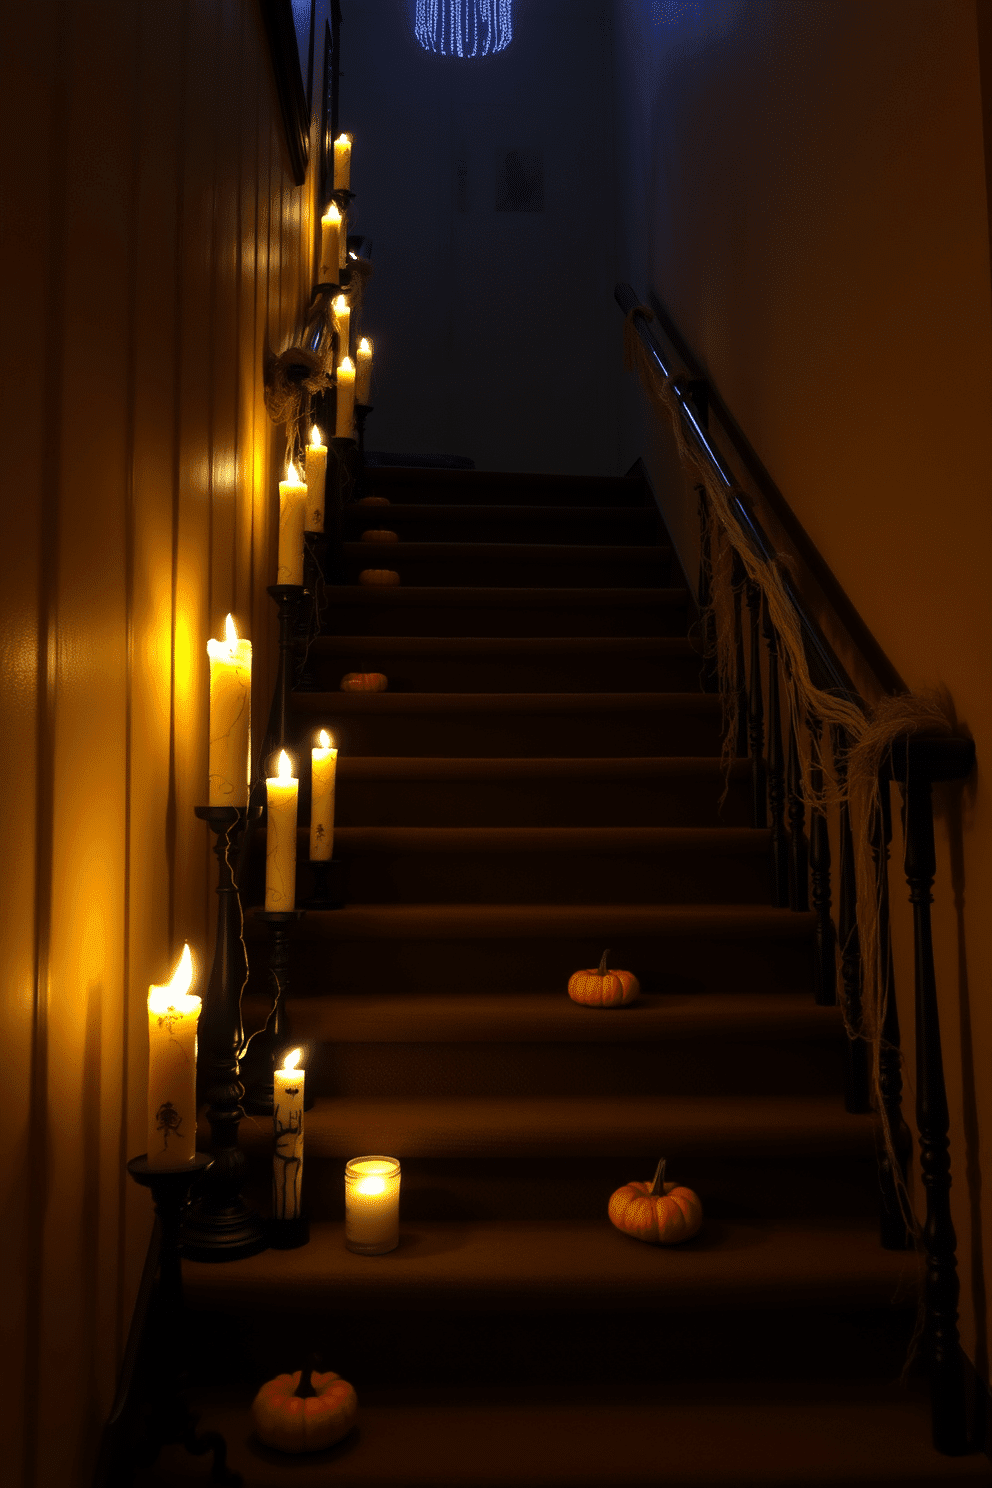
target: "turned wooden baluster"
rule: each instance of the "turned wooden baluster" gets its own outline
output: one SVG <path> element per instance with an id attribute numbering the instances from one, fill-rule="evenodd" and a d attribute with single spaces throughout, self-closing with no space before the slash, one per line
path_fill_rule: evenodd
<path id="1" fill-rule="evenodd" d="M 805 829 L 805 805 L 803 791 L 802 768 L 794 719 L 790 717 L 787 763 L 787 785 L 789 833 L 789 905 L 796 912 L 806 912 L 809 907 L 809 845 Z"/>
<path id="2" fill-rule="evenodd" d="M 831 913 L 831 854 L 826 814 L 814 805 L 811 809 L 810 852 L 812 906 L 816 916 L 814 935 L 814 1000 L 821 1005 L 833 1005 L 836 1001 L 836 935 Z M 810 786 L 815 798 L 822 788 L 821 741 L 821 722 L 811 716 L 809 723 L 811 742 Z"/>
<path id="3" fill-rule="evenodd" d="M 782 745 L 779 681 L 779 642 L 777 633 L 769 618 L 767 604 L 762 603 L 763 631 L 768 651 L 768 719 L 767 790 L 772 838 L 773 902 L 778 907 L 785 907 L 789 902 L 789 862 L 788 845 L 784 824 L 785 778 Z"/>
<path id="4" fill-rule="evenodd" d="M 737 701 L 737 722 L 735 746 L 735 757 L 743 759 L 748 756 L 748 699 L 743 629 L 741 596 L 745 580 L 743 565 L 736 551 L 733 556 L 732 578 L 735 639 L 735 670 Z"/>
<path id="5" fill-rule="evenodd" d="M 895 750 L 894 771 L 903 784 L 905 811 L 905 869 L 914 918 L 917 1117 L 922 1179 L 927 1201 L 923 1235 L 926 1258 L 926 1341 L 929 1354 L 933 1442 L 937 1450 L 951 1455 L 968 1451 L 962 1359 L 957 1325 L 959 1289 L 956 1260 L 956 1239 L 950 1208 L 949 1114 L 944 1080 L 931 925 L 931 890 L 936 868 L 932 803 L 932 765 L 926 740 L 911 740 L 900 761 Z"/>
<path id="6" fill-rule="evenodd" d="M 888 862 L 891 837 L 891 818 L 888 778 L 880 782 L 880 810 L 878 818 L 871 825 L 871 849 L 875 867 L 878 910 L 878 943 L 880 991 L 885 1006 L 879 1049 L 879 1093 L 884 1120 L 890 1133 L 898 1171 L 894 1167 L 884 1143 L 879 1144 L 878 1156 L 880 1199 L 880 1236 L 882 1247 L 891 1250 L 906 1250 L 913 1244 L 899 1196 L 899 1189 L 903 1188 L 912 1150 L 912 1137 L 902 1115 L 902 1062 L 898 1011 L 895 990 L 889 916 Z"/>
<path id="7" fill-rule="evenodd" d="M 704 658 L 702 673 L 702 680 L 705 691 L 713 691 L 718 685 L 715 663 L 715 619 L 711 608 L 712 596 L 712 571 L 713 557 L 709 519 L 709 505 L 704 487 L 700 485 L 696 487 L 699 503 L 700 541 L 700 560 L 697 596 L 699 614 L 702 618 L 702 638 Z"/>
<path id="8" fill-rule="evenodd" d="M 842 1004 L 848 1029 L 856 1031 L 854 1037 L 848 1036 L 845 1052 L 845 1106 L 850 1113 L 862 1113 L 870 1110 L 869 1049 L 860 1033 L 862 1013 L 861 949 L 857 918 L 857 890 L 853 840 L 848 803 L 843 798 L 839 808 L 839 839 L 838 930 L 841 961 Z M 838 728 L 834 738 L 834 763 L 842 795 L 847 776 L 846 733 Z"/>
<path id="9" fill-rule="evenodd" d="M 761 592 L 757 585 L 748 580 L 745 591 L 750 620 L 750 663 L 748 683 L 748 729 L 752 776 L 753 825 L 763 829 L 767 824 L 767 799 L 766 768 L 764 754 L 764 727 L 761 664 Z"/>

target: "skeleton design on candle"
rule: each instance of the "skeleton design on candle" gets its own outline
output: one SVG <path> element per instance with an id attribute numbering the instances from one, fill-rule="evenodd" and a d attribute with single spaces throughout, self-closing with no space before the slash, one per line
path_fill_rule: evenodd
<path id="1" fill-rule="evenodd" d="M 274 1148 L 273 1161 L 273 1218 L 278 1221 L 298 1220 L 301 1213 L 301 1201 L 303 1158 L 303 1123 L 304 1071 L 298 1068 L 302 1050 L 297 1048 L 286 1055 L 283 1068 L 274 1072 L 273 1109 Z"/>
<path id="2" fill-rule="evenodd" d="M 178 1137 L 182 1135 L 182 1117 L 171 1101 L 165 1101 L 158 1109 L 156 1116 L 156 1130 L 163 1132 L 163 1150 L 168 1148 L 170 1133 Z"/>

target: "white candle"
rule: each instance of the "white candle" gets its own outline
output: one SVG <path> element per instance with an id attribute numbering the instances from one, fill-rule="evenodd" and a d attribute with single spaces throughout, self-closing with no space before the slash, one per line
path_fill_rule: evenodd
<path id="1" fill-rule="evenodd" d="M 294 1220 L 300 1217 L 303 1164 L 303 1136 L 305 1071 L 297 1066 L 303 1050 L 295 1049 L 285 1056 L 283 1068 L 273 1071 L 273 1112 L 274 1134 L 273 1179 L 273 1217 L 277 1220 Z"/>
<path id="2" fill-rule="evenodd" d="M 339 363 L 346 358 L 350 358 L 350 331 L 351 309 L 349 302 L 344 295 L 340 294 L 335 299 L 332 305 L 334 320 L 334 325 L 339 337 L 339 348 L 338 355 Z"/>
<path id="3" fill-rule="evenodd" d="M 207 645 L 209 660 L 209 732 L 208 799 L 209 806 L 247 806 L 250 763 L 250 711 L 252 648 L 250 640 L 239 640 L 232 615 L 227 614 L 224 641 L 209 639 Z"/>
<path id="4" fill-rule="evenodd" d="M 350 358 L 345 358 L 338 367 L 337 372 L 336 423 L 336 438 L 353 438 L 355 391 L 355 367 Z"/>
<path id="5" fill-rule="evenodd" d="M 179 1167 L 192 1162 L 195 1157 L 197 1022 L 201 1007 L 201 998 L 189 994 L 193 971 L 190 951 L 187 943 L 169 985 L 150 985 L 148 996 L 149 1050 L 147 1146 L 147 1159 L 150 1167 L 164 1169 Z"/>
<path id="6" fill-rule="evenodd" d="M 330 736 L 322 729 L 319 735 L 319 747 L 312 747 L 311 817 L 309 854 L 311 861 L 326 861 L 332 858 L 337 749 L 332 746 Z"/>
<path id="7" fill-rule="evenodd" d="M 324 528 L 324 518 L 327 454 L 327 447 L 323 444 L 321 431 L 315 424 L 311 432 L 311 441 L 306 447 L 306 503 L 305 528 L 309 531 L 322 532 Z"/>
<path id="8" fill-rule="evenodd" d="M 321 220 L 321 243 L 319 283 L 337 283 L 339 270 L 341 263 L 341 242 L 344 235 L 342 228 L 342 215 L 336 203 L 331 202 Z"/>
<path id="9" fill-rule="evenodd" d="M 356 357 L 357 366 L 356 373 L 356 403 L 363 405 L 370 405 L 373 352 L 372 343 L 366 337 L 362 337 L 357 350 Z"/>
<path id="10" fill-rule="evenodd" d="M 334 190 L 350 190 L 351 153 L 353 141 L 353 135 L 342 133 L 334 142 Z"/>
<path id="11" fill-rule="evenodd" d="M 362 1157 L 347 1162 L 345 1177 L 345 1242 L 347 1248 L 361 1254 L 376 1255 L 395 1249 L 399 1242 L 399 1212 L 400 1164 L 397 1159 L 385 1157 Z"/>
<path id="12" fill-rule="evenodd" d="M 292 763 L 284 749 L 279 756 L 276 777 L 266 779 L 267 810 L 265 908 L 266 912 L 290 912 L 295 906 L 296 840 L 298 798 L 298 779 L 292 776 Z"/>
<path id="13" fill-rule="evenodd" d="M 277 582 L 281 584 L 303 585 L 303 535 L 307 504 L 307 486 L 300 481 L 294 465 L 290 460 L 286 480 L 279 483 L 279 533 Z"/>

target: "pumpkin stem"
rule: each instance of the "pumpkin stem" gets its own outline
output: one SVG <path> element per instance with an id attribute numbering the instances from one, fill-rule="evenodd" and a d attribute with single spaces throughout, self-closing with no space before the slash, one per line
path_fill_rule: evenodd
<path id="1" fill-rule="evenodd" d="M 294 1393 L 294 1397 L 305 1398 L 313 1397 L 317 1394 L 312 1382 L 312 1366 L 301 1369 L 299 1383 Z"/>
<path id="2" fill-rule="evenodd" d="M 597 974 L 604 977 L 607 973 L 607 964 L 610 951 L 606 949 L 602 956 L 598 968 Z"/>
<path id="3" fill-rule="evenodd" d="M 659 1161 L 649 1193 L 649 1196 L 664 1196 L 665 1173 L 667 1160 L 662 1157 Z"/>

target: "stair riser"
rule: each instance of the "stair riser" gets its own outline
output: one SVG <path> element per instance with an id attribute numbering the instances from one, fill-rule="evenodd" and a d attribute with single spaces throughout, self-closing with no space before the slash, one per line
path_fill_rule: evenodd
<path id="1" fill-rule="evenodd" d="M 347 509 L 345 515 L 345 532 L 348 540 L 357 541 L 370 529 L 395 531 L 401 541 L 527 543 L 558 543 L 565 541 L 573 545 L 626 545 L 661 542 L 656 516 L 649 510 L 584 519 L 563 528 L 563 520 L 552 516 L 542 519 L 520 515 L 513 507 L 506 508 L 503 514 L 482 518 L 436 515 L 406 512 L 401 504 L 388 507 Z"/>
<path id="2" fill-rule="evenodd" d="M 617 587 L 666 587 L 671 583 L 672 565 L 668 553 L 656 558 L 650 549 L 645 549 L 643 558 L 634 559 L 573 561 L 531 560 L 520 558 L 489 559 L 453 554 L 449 557 L 431 558 L 412 557 L 402 543 L 362 545 L 364 551 L 357 554 L 349 544 L 345 551 L 344 574 L 346 583 L 359 583 L 359 573 L 366 568 L 389 568 L 399 573 L 402 585 L 565 588 L 586 586 L 592 588 Z"/>
<path id="3" fill-rule="evenodd" d="M 401 1155 L 401 1226 L 431 1221 L 455 1222 L 556 1221 L 582 1223 L 606 1220 L 609 1197 L 616 1189 L 635 1178 L 651 1179 L 659 1154 L 632 1146 L 621 1155 L 608 1156 L 490 1159 L 483 1157 L 448 1159 Z M 728 1221 L 796 1223 L 834 1221 L 874 1223 L 878 1214 L 877 1166 L 873 1158 L 818 1156 L 803 1168 L 793 1156 L 786 1159 L 760 1155 L 732 1162 L 698 1150 L 684 1150 L 669 1159 L 670 1170 L 700 1194 L 708 1227 Z M 344 1221 L 344 1157 L 317 1153 L 310 1144 L 305 1159 L 304 1206 L 311 1219 Z M 267 1212 L 270 1204 L 271 1158 L 255 1151 L 250 1157 L 246 1193 L 254 1206 Z M 369 1150 L 383 1151 L 382 1144 L 372 1139 Z M 617 1148 L 623 1146 L 623 1135 L 618 1133 Z"/>
<path id="4" fill-rule="evenodd" d="M 400 991 L 493 991 L 564 988 L 573 970 L 596 965 L 606 944 L 612 949 L 611 963 L 635 970 L 645 992 L 672 992 L 802 990 L 811 987 L 812 945 L 805 940 L 730 939 L 624 936 L 605 942 L 575 935 L 462 939 L 387 939 L 298 941 L 294 953 L 293 994 L 359 992 L 369 984 Z M 267 979 L 257 943 L 249 946 L 256 969 L 254 986 L 263 990 Z"/>
<path id="5" fill-rule="evenodd" d="M 551 778 L 531 781 L 380 781 L 348 780 L 339 776 L 335 818 L 340 825 L 389 826 L 567 826 L 748 826 L 752 824 L 750 782 L 732 781 L 722 811 L 717 806 L 722 783 L 714 777 L 684 777 L 663 781 L 572 780 Z"/>
<path id="6" fill-rule="evenodd" d="M 672 903 L 771 903 L 771 870 L 765 854 L 734 856 L 702 852 L 645 855 L 617 853 L 559 852 L 440 853 L 338 852 L 345 863 L 345 897 L 350 903 L 608 903 L 649 904 Z M 308 896 L 307 879 L 309 872 L 305 851 L 297 871 L 301 898 Z"/>
<path id="7" fill-rule="evenodd" d="M 537 658 L 501 657 L 463 658 L 440 655 L 417 657 L 364 647 L 332 657 L 311 655 L 300 685 L 311 690 L 337 691 L 345 673 L 378 671 L 388 676 L 390 692 L 504 692 L 699 691 L 703 662 L 693 655 L 682 658 L 601 657 Z"/>
<path id="8" fill-rule="evenodd" d="M 702 755 L 719 756 L 722 744 L 719 714 L 711 709 L 599 709 L 562 713 L 496 711 L 401 713 L 335 714 L 333 693 L 329 696 L 326 710 L 297 711 L 292 723 L 295 746 L 309 748 L 315 727 L 331 728 L 338 750 L 349 755 L 435 757 L 582 758 L 590 755 L 624 757 Z"/>
<path id="9" fill-rule="evenodd" d="M 575 480 L 529 476 L 507 477 L 480 472 L 388 473 L 372 468 L 367 474 L 368 494 L 385 497 L 392 503 L 525 506 L 636 506 L 642 504 L 653 511 L 646 488 L 641 482 L 604 477 Z"/>
<path id="10" fill-rule="evenodd" d="M 307 1087 L 313 1094 L 374 1099 L 469 1097 L 545 1098 L 663 1096 L 829 1096 L 843 1086 L 843 1044 L 839 1041 L 798 1043 L 785 1041 L 675 1040 L 670 1043 L 631 1044 L 343 1043 L 313 1044 L 314 1036 L 307 1024 L 305 1011 L 292 1022 L 292 1037 L 308 1044 Z M 600 1016 L 590 1008 L 588 1018 Z"/>
<path id="11" fill-rule="evenodd" d="M 333 603 L 328 607 L 325 626 L 329 633 L 340 635 L 481 636 L 491 637 L 574 636 L 685 636 L 687 623 L 687 604 L 641 605 L 563 605 L 559 607 L 512 605 L 399 604 L 373 603 Z"/>

